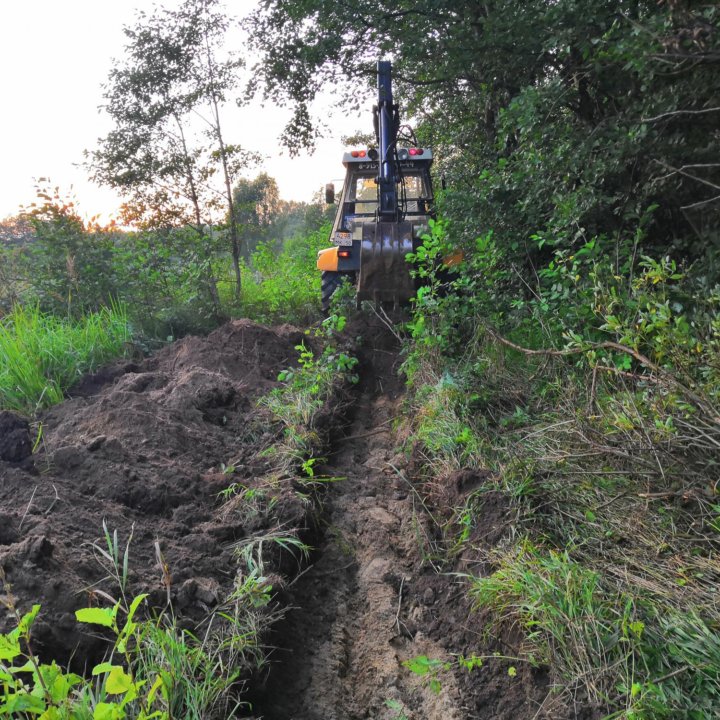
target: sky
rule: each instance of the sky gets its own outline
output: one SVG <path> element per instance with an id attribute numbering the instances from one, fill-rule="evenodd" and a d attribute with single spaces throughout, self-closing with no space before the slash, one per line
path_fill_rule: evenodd
<path id="1" fill-rule="evenodd" d="M 150 9 L 151 4 L 142 0 L 29 0 L 22 2 L 0 2 L 0 26 L 4 30 L 0 48 L 0 213 L 0 219 L 13 215 L 34 200 L 36 180 L 45 177 L 64 194 L 72 192 L 78 201 L 80 213 L 88 217 L 100 214 L 101 221 L 109 220 L 121 202 L 115 192 L 92 184 L 82 166 L 84 150 L 93 150 L 97 140 L 111 130 L 111 120 L 98 109 L 102 102 L 102 85 L 107 79 L 113 58 L 121 58 L 124 44 L 123 25 L 132 24 L 137 9 Z M 268 156 L 263 165 L 247 173 L 249 178 L 264 170 L 277 180 L 283 199 L 308 201 L 326 183 L 343 178 L 341 136 L 370 131 L 372 98 L 367 96 L 367 111 L 359 117 L 332 117 L 331 128 L 312 156 L 305 153 L 291 159 L 282 149 L 278 140 L 287 118 L 287 111 L 277 107 L 230 108 L 225 120 L 226 139 Z M 236 12 L 247 12 L 257 0 L 243 0 L 228 4 Z M 166 0 L 162 4 L 172 7 L 178 0 Z"/>

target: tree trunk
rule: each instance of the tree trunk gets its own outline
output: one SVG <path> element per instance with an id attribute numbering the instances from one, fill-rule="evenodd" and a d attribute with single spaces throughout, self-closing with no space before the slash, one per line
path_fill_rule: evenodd
<path id="1" fill-rule="evenodd" d="M 219 111 L 218 98 L 213 88 L 210 96 L 215 125 L 215 130 L 223 171 L 228 211 L 233 267 L 236 282 L 235 293 L 235 298 L 238 303 L 241 299 L 242 283 L 240 262 L 241 250 L 241 242 L 237 225 L 232 194 L 232 181 L 228 164 L 228 153 L 222 135 Z M 214 86 L 214 69 L 210 50 L 208 45 L 207 52 L 208 71 L 212 86 Z"/>

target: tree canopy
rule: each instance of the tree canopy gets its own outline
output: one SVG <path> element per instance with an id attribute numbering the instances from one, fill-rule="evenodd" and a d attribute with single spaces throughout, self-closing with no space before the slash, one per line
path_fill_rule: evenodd
<path id="1" fill-rule="evenodd" d="M 617 253 L 631 259 L 636 230 L 647 236 L 646 250 L 679 252 L 687 260 L 701 258 L 717 239 L 720 179 L 718 121 L 720 117 L 718 8 L 714 4 L 677 0 L 599 0 L 457 2 L 450 0 L 398 1 L 392 9 L 364 0 L 351 4 L 316 0 L 289 3 L 273 0 L 262 4 L 246 23 L 261 57 L 255 68 L 269 98 L 290 103 L 296 110 L 285 136 L 311 144 L 315 127 L 308 108 L 322 87 L 337 87 L 347 108 L 355 106 L 358 82 L 373 81 L 374 65 L 380 55 L 393 58 L 397 96 L 415 119 L 421 142 L 434 144 L 449 185 L 445 213 L 457 221 L 456 234 L 469 240 L 489 228 L 507 248 L 514 248 L 518 264 L 538 255 L 538 244 L 571 248 L 602 234 L 613 244 L 630 246 Z M 716 279 L 719 268 L 714 259 L 707 268 Z"/>

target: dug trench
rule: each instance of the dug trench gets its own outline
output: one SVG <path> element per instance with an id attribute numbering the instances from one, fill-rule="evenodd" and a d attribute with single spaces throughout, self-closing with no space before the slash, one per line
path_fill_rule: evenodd
<path id="1" fill-rule="evenodd" d="M 143 361 L 119 363 L 81 381 L 64 403 L 46 412 L 33 427 L 7 415 L 0 418 L 6 431 L 0 438 L 0 563 L 4 579 L 4 603 L 11 598 L 23 612 L 36 602 L 42 606 L 32 639 L 37 653 L 84 673 L 108 652 L 108 639 L 78 626 L 73 611 L 118 596 L 118 582 L 103 555 L 103 526 L 129 556 L 126 594 L 148 593 L 148 605 L 157 611 L 171 605 L 180 625 L 196 631 L 233 591 L 238 572 L 238 547 L 281 528 L 307 540 L 315 547 L 306 565 L 290 554 L 270 553 L 266 574 L 273 579 L 276 609 L 285 613 L 262 640 L 271 650 L 265 667 L 248 675 L 245 716 L 270 720 L 403 720 L 506 719 L 584 717 L 584 712 L 558 708 L 545 671 L 493 656 L 518 657 L 522 640 L 512 628 L 499 629 L 469 605 L 466 579 L 468 557 L 448 559 L 440 526 L 477 480 L 471 472 L 433 481 L 433 492 L 403 447 L 404 383 L 399 374 L 398 343 L 392 331 L 374 317 L 360 317 L 344 331 L 350 346 L 359 335 L 360 384 L 342 418 L 330 408 L 325 414 L 326 464 L 317 469 L 323 489 L 311 503 L 293 478 L 274 476 L 269 458 L 259 451 L 273 445 L 280 431 L 256 401 L 277 386 L 278 372 L 296 362 L 296 344 L 309 339 L 294 327 L 266 328 L 247 321 L 234 321 L 203 338 L 185 338 Z M 500 498 L 490 496 L 476 526 L 483 542 L 498 543 L 508 530 L 507 511 Z M 248 493 L 227 500 L 220 494 L 230 486 L 266 492 L 265 502 L 243 503 Z M 457 659 L 474 656 L 488 658 L 481 667 L 468 671 Z M 15 620 L 6 612 L 0 629 L 8 631 Z"/>
<path id="2" fill-rule="evenodd" d="M 377 317 L 351 323 L 350 332 L 363 336 L 359 351 L 361 383 L 345 429 L 334 432 L 322 473 L 329 482 L 322 498 L 317 546 L 309 565 L 282 593 L 288 614 L 271 632 L 270 644 L 275 648 L 265 675 L 256 679 L 250 698 L 255 717 L 267 720 L 517 720 L 543 718 L 585 717 L 583 709 L 569 709 L 558 704 L 545 671 L 499 658 L 520 656 L 521 638 L 512 628 L 499 629 L 470 606 L 465 578 L 470 558 L 448 559 L 439 526 L 451 513 L 451 503 L 459 503 L 480 481 L 469 471 L 439 480 L 448 487 L 441 495 L 447 506 L 432 508 L 424 472 L 414 472 L 406 440 L 408 422 L 404 415 L 405 385 L 400 373 L 399 340 Z M 491 495 L 478 525 L 484 544 L 499 542 L 509 530 L 508 507 Z M 485 657 L 484 665 L 468 671 L 457 659 Z"/>

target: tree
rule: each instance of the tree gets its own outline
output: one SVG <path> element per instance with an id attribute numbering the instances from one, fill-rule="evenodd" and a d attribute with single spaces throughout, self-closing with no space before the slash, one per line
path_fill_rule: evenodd
<path id="1" fill-rule="evenodd" d="M 110 305 L 117 296 L 118 285 L 113 270 L 113 256 L 117 229 L 112 225 L 102 228 L 93 217 L 88 222 L 82 218 L 74 199 L 61 193 L 60 188 L 42 185 L 37 188 L 37 201 L 21 215 L 22 225 L 32 228 L 32 240 L 19 250 L 15 256 L 17 279 L 22 278 L 18 285 L 23 299 L 39 303 L 42 309 L 59 315 L 78 316 Z"/>
<path id="2" fill-rule="evenodd" d="M 457 221 L 455 234 L 470 240 L 489 227 L 519 265 L 542 263 L 549 256 L 527 240 L 535 233 L 571 249 L 587 237 L 604 234 L 622 245 L 650 206 L 658 206 L 650 223 L 643 225 L 649 248 L 665 251 L 678 247 L 690 259 L 702 256 L 718 233 L 720 167 L 716 162 L 720 141 L 714 129 L 720 114 L 720 99 L 714 79 L 720 59 L 719 9 L 715 6 L 680 0 L 660 4 L 654 0 L 540 0 L 514 1 L 398 0 L 391 10 L 370 0 L 342 4 L 328 0 L 305 0 L 295 3 L 269 0 L 258 7 L 246 23 L 260 58 L 255 67 L 255 86 L 276 102 L 288 102 L 296 110 L 286 130 L 287 142 L 311 144 L 316 130 L 309 108 L 320 89 L 339 87 L 340 103 L 347 112 L 357 106 L 358 86 L 373 81 L 375 60 L 384 55 L 393 57 L 397 96 L 406 107 L 405 115 L 416 115 L 421 143 L 433 143 L 450 183 L 444 210 Z M 695 222 L 691 214 L 703 209 L 703 222 Z"/>
<path id="3" fill-rule="evenodd" d="M 233 209 L 232 185 L 239 170 L 255 159 L 256 155 L 226 141 L 221 118 L 223 105 L 236 86 L 241 60 L 224 52 L 223 43 L 229 20 L 220 10 L 217 0 L 185 0 L 177 10 L 157 9 L 150 13 L 140 12 L 135 26 L 124 28 L 128 41 L 125 58 L 113 67 L 105 93 L 106 109 L 116 126 L 90 155 L 96 181 L 120 190 L 128 199 L 125 208 L 125 219 L 147 226 L 192 225 L 202 242 L 205 227 L 227 217 L 237 296 L 241 292 L 240 239 Z M 214 278 L 208 278 L 209 291 L 217 296 Z M 219 189 L 214 182 L 217 175 L 222 181 Z"/>
<path id="4" fill-rule="evenodd" d="M 262 173 L 252 180 L 242 178 L 237 181 L 233 190 L 234 211 L 236 224 L 242 234 L 247 257 L 253 251 L 259 242 L 268 239 L 271 230 L 278 221 L 281 210 L 281 204 L 277 182 L 266 173 Z"/>

